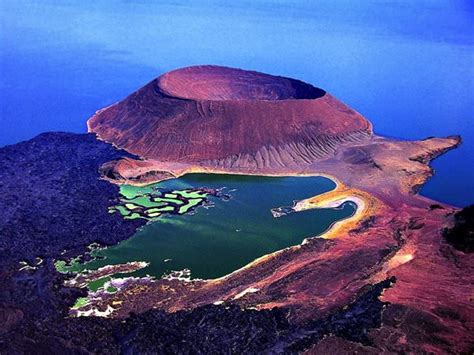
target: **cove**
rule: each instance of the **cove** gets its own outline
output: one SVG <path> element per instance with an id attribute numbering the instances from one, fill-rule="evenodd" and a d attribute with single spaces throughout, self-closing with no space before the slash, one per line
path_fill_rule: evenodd
<path id="1" fill-rule="evenodd" d="M 262 256 L 300 243 L 307 237 L 317 236 L 327 230 L 333 223 L 352 216 L 356 208 L 355 204 L 348 202 L 338 208 L 330 209 L 320 209 L 289 213 L 277 218 L 272 215 L 272 208 L 292 206 L 294 201 L 303 199 L 335 189 L 335 184 L 332 180 L 322 177 L 274 177 L 202 174 L 189 174 L 182 177 L 142 187 L 123 186 L 121 190 L 124 197 L 153 190 L 170 194 L 179 191 L 205 188 L 210 191 L 217 190 L 221 194 L 209 194 L 205 203 L 192 208 L 185 214 L 163 214 L 140 229 L 129 239 L 109 248 L 96 251 L 93 256 L 99 257 L 85 264 L 74 265 L 71 271 L 94 270 L 106 265 L 120 264 L 132 261 L 146 261 L 150 265 L 133 273 L 119 276 L 144 276 L 149 275 L 159 278 L 171 272 L 187 269 L 191 270 L 191 278 L 211 279 L 224 276 L 240 268 Z"/>

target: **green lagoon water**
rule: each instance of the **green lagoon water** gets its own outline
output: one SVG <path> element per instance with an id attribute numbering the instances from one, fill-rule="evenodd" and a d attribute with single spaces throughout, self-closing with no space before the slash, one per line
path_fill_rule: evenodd
<path id="1" fill-rule="evenodd" d="M 284 206 L 292 206 L 294 200 L 300 200 L 334 189 L 335 185 L 331 180 L 321 177 L 267 177 L 224 175 L 190 174 L 178 179 L 169 180 L 144 188 L 149 191 L 151 187 L 157 187 L 166 191 L 205 187 L 216 189 L 224 188 L 223 193 L 231 196 L 230 200 L 209 196 L 209 204 L 198 207 L 191 213 L 183 215 L 164 215 L 140 229 L 133 237 L 115 246 L 96 252 L 101 258 L 82 265 L 79 268 L 95 269 L 110 264 L 118 264 L 133 261 L 145 261 L 151 263 L 148 267 L 126 276 L 144 276 L 148 274 L 157 277 L 161 277 L 169 272 L 190 269 L 192 278 L 210 279 L 223 276 L 268 253 L 301 243 L 304 238 L 321 234 L 337 221 L 351 216 L 355 211 L 355 204 L 347 203 L 336 209 L 323 209 L 292 213 L 276 218 L 271 214 L 271 209 Z"/>

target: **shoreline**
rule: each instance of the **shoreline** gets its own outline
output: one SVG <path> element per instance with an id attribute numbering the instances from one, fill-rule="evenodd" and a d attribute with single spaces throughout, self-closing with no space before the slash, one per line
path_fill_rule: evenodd
<path id="1" fill-rule="evenodd" d="M 333 205 L 322 206 L 311 205 L 312 201 L 317 198 L 328 194 L 339 193 L 344 185 L 335 177 L 328 174 L 321 173 L 289 174 L 280 175 L 268 174 L 252 174 L 227 172 L 221 173 L 216 171 L 198 172 L 185 172 L 181 175 L 175 177 L 170 179 L 178 179 L 189 174 L 204 174 L 227 175 L 270 177 L 280 178 L 285 177 L 322 177 L 330 180 L 334 183 L 335 187 L 331 190 L 318 195 L 313 196 L 294 202 L 294 209 L 295 213 L 306 210 L 321 208 L 337 208 L 345 202 L 352 202 L 355 206 L 355 210 L 353 214 L 341 220 L 334 222 L 322 233 L 304 238 L 300 243 L 283 248 L 261 256 L 253 260 L 241 267 L 227 274 L 217 278 L 209 279 L 201 279 L 201 278 L 186 280 L 187 281 L 198 281 L 208 283 L 217 282 L 225 279 L 235 274 L 251 267 L 266 259 L 274 257 L 280 253 L 294 248 L 298 248 L 305 244 L 310 240 L 315 238 L 330 239 L 327 235 L 335 229 L 337 230 L 348 223 L 356 223 L 365 215 L 361 214 L 364 210 L 365 204 L 362 199 L 354 196 L 342 197 L 338 205 L 336 200 Z M 142 187 L 155 184 L 169 179 L 163 179 L 158 181 L 139 185 Z M 119 185 L 127 185 L 138 186 L 126 183 L 116 184 Z M 160 280 L 163 278 L 157 278 L 154 280 Z M 303 202 L 304 206 L 299 207 Z M 308 200 L 310 205 L 306 205 Z"/>
<path id="2" fill-rule="evenodd" d="M 324 177 L 335 183 L 336 187 L 340 184 L 340 180 L 331 174 L 319 172 L 273 172 L 267 173 L 263 172 L 241 171 L 232 171 L 223 169 L 219 169 L 197 165 L 191 165 L 176 169 L 169 169 L 170 167 L 167 162 L 158 162 L 147 160 L 140 160 L 140 162 L 148 162 L 155 165 L 150 165 L 157 168 L 163 167 L 161 170 L 165 171 L 173 175 L 173 177 L 151 179 L 148 181 L 137 181 L 126 179 L 123 181 L 109 178 L 105 176 L 100 177 L 104 180 L 116 185 L 129 185 L 138 187 L 142 187 L 168 180 L 180 178 L 189 174 L 204 174 L 227 175 L 252 176 L 271 177 Z"/>
<path id="3" fill-rule="evenodd" d="M 361 192 L 355 192 L 355 189 L 348 189 L 354 195 L 342 196 L 337 200 L 325 200 L 327 195 L 336 193 L 340 194 L 345 191 L 341 189 L 342 183 L 334 177 L 327 177 L 336 183 L 336 187 L 332 190 L 297 202 L 295 206 L 295 213 L 302 211 L 319 208 L 329 208 L 338 207 L 323 204 L 332 202 L 335 204 L 339 201 L 341 201 L 340 205 L 345 202 L 351 202 L 355 204 L 356 208 L 354 214 L 342 220 L 337 221 L 330 225 L 328 229 L 321 234 L 304 238 L 302 242 L 298 244 L 274 251 L 257 258 L 238 269 L 228 274 L 218 278 L 212 279 L 208 279 L 202 280 L 208 283 L 219 283 L 241 272 L 249 269 L 265 261 L 273 258 L 284 252 L 298 249 L 309 242 L 310 240 L 319 238 L 324 239 L 329 239 L 338 238 L 333 234 L 342 233 L 349 230 L 357 225 L 359 221 L 364 219 L 372 209 L 366 209 L 367 205 L 363 198 L 354 196 L 357 193 L 362 194 L 369 194 Z M 372 202 L 382 203 L 375 198 L 372 198 Z M 315 204 L 314 200 L 321 200 L 319 204 Z M 321 175 L 313 175 L 316 176 L 323 176 Z"/>

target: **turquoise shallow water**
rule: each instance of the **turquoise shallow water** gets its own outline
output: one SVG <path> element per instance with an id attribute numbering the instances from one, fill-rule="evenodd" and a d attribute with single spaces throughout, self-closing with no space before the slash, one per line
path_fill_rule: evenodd
<path id="1" fill-rule="evenodd" d="M 232 196 L 228 201 L 210 196 L 210 206 L 198 207 L 192 214 L 163 217 L 147 225 L 131 238 L 115 246 L 98 253 L 106 259 L 98 259 L 82 266 L 93 269 L 110 264 L 117 264 L 132 261 L 150 261 L 150 266 L 130 275 L 137 276 L 152 275 L 158 277 L 173 270 L 190 269 L 192 277 L 208 279 L 223 276 L 245 265 L 258 257 L 289 246 L 300 244 L 304 238 L 318 235 L 328 229 L 334 222 L 351 216 L 355 211 L 355 205 L 349 202 L 337 209 L 323 209 L 292 213 L 276 218 L 271 213 L 272 208 L 293 205 L 293 201 L 310 197 L 333 189 L 335 185 L 331 180 L 321 177 L 266 177 L 223 175 L 189 174 L 181 178 L 165 181 L 154 186 L 168 190 L 195 187 L 224 188 L 223 192 Z"/>

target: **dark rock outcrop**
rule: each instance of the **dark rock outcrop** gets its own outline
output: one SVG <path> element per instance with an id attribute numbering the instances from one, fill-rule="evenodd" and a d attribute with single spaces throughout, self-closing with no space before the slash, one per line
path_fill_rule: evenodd
<path id="1" fill-rule="evenodd" d="M 447 241 L 457 249 L 466 253 L 470 253 L 474 252 L 474 205 L 470 205 L 455 213 L 454 217 L 455 219 L 455 224 L 452 229 L 445 230 L 444 235 Z"/>
<path id="2" fill-rule="evenodd" d="M 99 167 L 107 161 L 132 156 L 126 152 L 117 150 L 110 145 L 97 140 L 94 134 L 44 133 L 29 141 L 0 148 L 0 194 L 2 198 L 3 211 L 0 215 L 0 265 L 8 262 L 25 260 L 32 264 L 35 258 L 59 257 L 64 250 L 84 251 L 86 246 L 95 242 L 105 245 L 112 245 L 130 236 L 141 222 L 124 223 L 120 216 L 108 214 L 108 208 L 117 197 L 118 187 L 100 179 Z"/>

